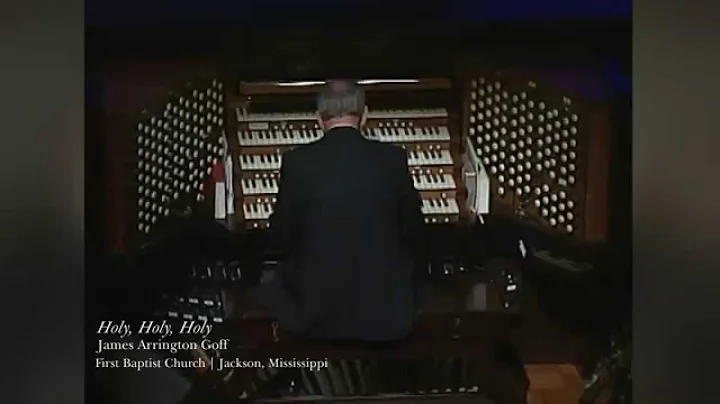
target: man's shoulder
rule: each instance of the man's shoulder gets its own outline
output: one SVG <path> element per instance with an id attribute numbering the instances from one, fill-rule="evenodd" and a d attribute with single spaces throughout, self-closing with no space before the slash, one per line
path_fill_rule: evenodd
<path id="1" fill-rule="evenodd" d="M 403 148 L 394 144 L 388 143 L 366 138 L 359 144 L 360 148 L 358 152 L 374 159 L 384 161 L 405 161 L 407 157 L 406 152 Z M 322 141 L 316 141 L 311 143 L 296 147 L 287 151 L 283 155 L 283 161 L 314 160 L 318 158 L 318 153 L 322 154 L 332 150 L 324 147 Z"/>
<path id="2" fill-rule="evenodd" d="M 282 154 L 283 164 L 287 163 L 289 161 L 295 161 L 303 158 L 303 156 L 307 155 L 307 148 L 311 145 L 303 145 L 287 150 Z"/>
<path id="3" fill-rule="evenodd" d="M 390 159 L 400 159 L 404 161 L 406 158 L 406 154 L 405 150 L 401 147 L 397 145 L 390 143 L 383 142 L 375 140 L 368 140 L 374 150 L 379 154 L 385 156 Z"/>
<path id="4" fill-rule="evenodd" d="M 282 165 L 286 167 L 292 166 L 294 171 L 311 165 L 313 161 L 318 161 L 319 157 L 318 153 L 320 153 L 318 141 L 317 142 L 301 145 L 285 151 L 282 155 Z"/>

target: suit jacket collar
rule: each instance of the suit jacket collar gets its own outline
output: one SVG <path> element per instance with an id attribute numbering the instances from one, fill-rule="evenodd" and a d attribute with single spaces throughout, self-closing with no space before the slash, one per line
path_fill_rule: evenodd
<path id="1" fill-rule="evenodd" d="M 322 139 L 323 140 L 329 140 L 334 142 L 344 140 L 360 140 L 364 139 L 363 133 L 354 127 L 344 126 L 333 128 L 326 132 Z"/>

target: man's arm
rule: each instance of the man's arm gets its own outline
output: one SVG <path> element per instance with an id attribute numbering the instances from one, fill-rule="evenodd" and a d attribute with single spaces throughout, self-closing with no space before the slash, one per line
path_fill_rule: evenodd
<path id="1" fill-rule="evenodd" d="M 400 204 L 400 227 L 404 240 L 412 255 L 416 271 L 416 280 L 420 282 L 427 272 L 427 260 L 425 244 L 424 224 L 424 220 L 422 212 L 422 200 L 419 192 L 415 189 L 407 162 L 407 156 L 404 150 L 400 149 L 395 160 L 398 168 L 399 180 Z"/>
<path id="2" fill-rule="evenodd" d="M 283 161 L 280 172 L 279 187 L 272 215 L 270 217 L 270 228 L 273 244 L 277 245 L 284 253 L 291 254 L 293 246 L 297 244 L 297 239 L 299 236 L 298 216 L 299 212 L 298 205 L 301 189 L 297 179 L 297 173 L 295 170 L 291 153 L 286 153 L 283 157 Z"/>

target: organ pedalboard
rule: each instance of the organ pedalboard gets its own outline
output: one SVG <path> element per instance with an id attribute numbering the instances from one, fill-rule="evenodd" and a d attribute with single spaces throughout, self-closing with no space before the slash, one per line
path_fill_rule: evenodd
<path id="1" fill-rule="evenodd" d="M 396 144 L 406 150 L 408 164 L 415 187 L 422 195 L 422 211 L 427 223 L 448 223 L 457 221 L 462 210 L 456 199 L 458 187 L 454 171 L 455 160 L 451 145 L 452 138 L 448 123 L 448 112 L 440 107 L 432 109 L 370 110 L 363 132 L 364 136 L 371 140 Z M 313 142 L 321 138 L 323 134 L 313 113 L 252 113 L 246 108 L 236 108 L 237 127 L 237 165 L 241 174 L 236 184 L 239 196 L 237 204 L 241 204 L 245 226 L 249 228 L 265 228 L 269 226 L 269 218 L 272 213 L 278 190 L 279 171 L 282 164 L 282 153 L 292 148 Z"/>

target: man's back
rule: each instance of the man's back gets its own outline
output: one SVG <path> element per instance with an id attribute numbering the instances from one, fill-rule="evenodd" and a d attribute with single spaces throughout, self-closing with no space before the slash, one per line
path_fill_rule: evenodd
<path id="1" fill-rule="evenodd" d="M 323 139 L 288 153 L 284 157 L 280 192 L 271 225 L 291 258 L 284 276 L 297 309 L 299 331 L 311 337 L 338 339 L 387 340 L 401 337 L 409 332 L 414 314 L 412 281 L 417 236 L 422 226 L 419 195 L 414 189 L 407 169 L 405 153 L 399 148 L 365 139 L 357 129 L 339 126 L 327 132 Z"/>

